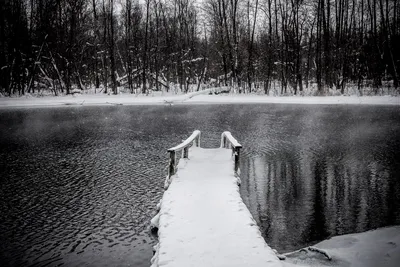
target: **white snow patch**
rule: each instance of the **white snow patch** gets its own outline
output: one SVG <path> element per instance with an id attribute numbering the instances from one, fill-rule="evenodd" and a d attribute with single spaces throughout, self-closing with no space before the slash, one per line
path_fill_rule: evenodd
<path id="1" fill-rule="evenodd" d="M 366 105 L 364 104 L 373 105 L 400 105 L 400 97 L 388 96 L 361 96 L 363 97 L 355 96 L 303 96 L 276 96 L 256 95 L 250 94 L 248 95 L 232 94 L 220 95 L 216 96 L 212 95 L 200 95 L 185 102 L 198 104 L 205 103 L 209 104 L 212 103 L 220 104 L 225 103 L 263 103 L 288 104 L 359 104 Z"/>
<path id="2" fill-rule="evenodd" d="M 164 189 L 167 190 L 171 182 L 171 178 L 168 174 L 165 179 L 164 185 Z"/>
<path id="3" fill-rule="evenodd" d="M 162 200 L 160 200 L 156 206 L 156 211 L 159 212 L 161 208 L 161 204 Z"/>
<path id="4" fill-rule="evenodd" d="M 286 267 L 299 266 L 341 266 L 364 267 L 396 267 L 400 266 L 400 226 L 394 226 L 392 227 L 382 228 L 362 233 L 352 234 L 337 236 L 319 243 L 312 247 L 284 254 L 287 258 L 282 262 Z"/>
<path id="5" fill-rule="evenodd" d="M 276 97 L 272 96 L 248 94 L 248 95 L 233 94 L 223 95 L 213 95 L 212 93 L 224 89 L 218 88 L 211 88 L 202 91 L 185 94 L 171 94 L 155 93 L 150 96 L 129 94 L 108 95 L 102 94 L 86 94 L 62 96 L 56 96 L 30 97 L 30 95 L 19 97 L 0 97 L 0 107 L 24 107 L 47 106 L 80 105 L 88 106 L 99 105 L 157 105 L 190 104 L 213 104 L 246 103 L 250 104 L 255 103 L 308 104 L 325 104 L 378 105 L 400 105 L 400 97 L 390 96 L 323 96 L 319 97 L 315 96 L 280 96 Z"/>
<path id="6" fill-rule="evenodd" d="M 237 185 L 240 186 L 241 184 L 241 180 L 239 176 L 241 174 L 239 174 L 236 176 L 237 180 Z M 240 170 L 239 168 L 238 171 Z"/>
<path id="7" fill-rule="evenodd" d="M 158 214 L 154 216 L 151 220 L 150 225 L 151 228 L 159 228 L 159 223 L 160 215 L 158 212 Z"/>

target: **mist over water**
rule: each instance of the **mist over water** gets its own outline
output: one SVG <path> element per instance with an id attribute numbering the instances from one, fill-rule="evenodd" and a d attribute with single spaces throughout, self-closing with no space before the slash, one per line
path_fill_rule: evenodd
<path id="1" fill-rule="evenodd" d="M 162 194 L 168 158 L 166 149 L 179 143 L 197 129 L 202 130 L 202 147 L 218 147 L 222 131 L 229 129 L 244 147 L 241 160 L 242 197 L 257 221 L 269 245 L 281 252 L 301 247 L 333 235 L 362 231 L 388 225 L 400 223 L 400 118 L 399 107 L 270 105 L 200 105 L 196 106 L 148 106 L 74 107 L 0 110 L 0 265 L 5 266 L 55 266 L 61 264 L 65 266 L 149 266 L 154 242 L 146 229 Z"/>

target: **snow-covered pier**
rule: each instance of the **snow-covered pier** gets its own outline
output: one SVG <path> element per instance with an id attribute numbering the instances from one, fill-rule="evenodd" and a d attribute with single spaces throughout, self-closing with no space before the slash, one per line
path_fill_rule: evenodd
<path id="1" fill-rule="evenodd" d="M 152 267 L 161 266 L 185 267 L 192 266 L 282 266 L 274 251 L 268 246 L 262 237 L 257 225 L 241 198 L 238 185 L 240 180 L 236 173 L 238 169 L 239 154 L 241 146 L 232 136 L 229 132 L 223 132 L 221 140 L 221 148 L 211 149 L 200 148 L 200 131 L 195 131 L 188 139 L 181 144 L 168 150 L 170 154 L 170 168 L 165 184 L 166 190 L 158 208 L 160 212 L 152 219 L 152 226 L 158 228 L 158 235 L 159 243 L 155 246 L 156 252 L 152 260 Z M 182 157 L 177 166 L 175 162 L 176 153 L 182 151 Z"/>

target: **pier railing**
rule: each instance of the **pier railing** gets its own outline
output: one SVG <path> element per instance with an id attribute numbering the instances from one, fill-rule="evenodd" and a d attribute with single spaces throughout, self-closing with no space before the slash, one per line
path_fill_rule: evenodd
<path id="1" fill-rule="evenodd" d="M 188 138 L 180 144 L 167 150 L 168 151 L 170 155 L 169 166 L 169 173 L 168 171 L 169 177 L 170 177 L 175 174 L 176 170 L 176 152 L 183 151 L 182 157 L 184 158 L 188 158 L 189 156 L 189 148 L 193 145 L 197 147 L 200 147 L 200 141 L 201 133 L 199 130 L 195 130 L 189 138 Z"/>
<path id="2" fill-rule="evenodd" d="M 201 133 L 199 130 L 195 130 L 190 137 L 189 137 L 184 141 L 180 144 L 167 150 L 169 153 L 169 158 L 168 177 L 170 177 L 176 173 L 176 167 L 177 163 L 176 160 L 176 156 L 177 152 L 182 151 L 182 158 L 189 158 L 189 148 L 193 145 L 200 148 L 200 141 Z M 234 169 L 236 173 L 239 168 L 240 150 L 242 146 L 231 134 L 229 131 L 224 131 L 221 136 L 221 148 L 228 148 L 232 149 L 232 153 L 234 156 Z"/>
<path id="3" fill-rule="evenodd" d="M 239 168 L 240 150 L 242 147 L 242 145 L 233 137 L 229 131 L 226 131 L 222 133 L 221 138 L 221 148 L 231 148 L 235 158 L 234 159 L 235 164 L 234 167 L 235 172 L 237 172 Z"/>

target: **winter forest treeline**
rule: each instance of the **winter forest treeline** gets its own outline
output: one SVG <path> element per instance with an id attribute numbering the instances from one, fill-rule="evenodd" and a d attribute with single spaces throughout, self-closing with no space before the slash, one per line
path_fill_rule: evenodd
<path id="1" fill-rule="evenodd" d="M 122 86 L 132 93 L 146 93 L 150 90 L 198 90 L 205 84 L 212 86 L 232 85 L 240 92 L 246 93 L 256 91 L 268 93 L 272 85 L 277 86 L 281 94 L 298 94 L 314 85 L 316 94 L 326 94 L 327 90 L 343 93 L 348 85 L 360 89 L 366 86 L 373 88 L 390 87 L 398 93 L 400 62 L 400 5 L 399 0 L 182 0 L 0 0 L 0 93 L 4 95 L 35 93 L 45 90 L 50 91 L 57 95 L 96 88 L 96 92 L 117 93 L 117 88 Z"/>

